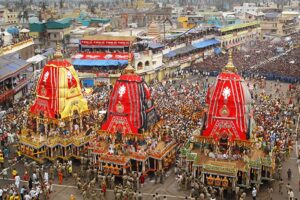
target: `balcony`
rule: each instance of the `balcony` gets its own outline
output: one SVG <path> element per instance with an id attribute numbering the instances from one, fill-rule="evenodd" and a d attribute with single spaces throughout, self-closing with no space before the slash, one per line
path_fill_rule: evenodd
<path id="1" fill-rule="evenodd" d="M 22 80 L 18 83 L 17 83 L 16 87 L 13 88 L 2 92 L 1 90 L 0 97 L 0 102 L 3 102 L 4 101 L 15 94 L 16 93 L 21 89 L 27 85 L 30 81 L 30 78 L 27 78 Z"/>
<path id="2" fill-rule="evenodd" d="M 32 38 L 28 39 L 27 39 L 11 45 L 6 46 L 2 48 L 2 52 L 0 52 L 0 55 L 4 55 L 16 52 L 22 49 L 32 45 L 34 44 L 34 42 Z"/>

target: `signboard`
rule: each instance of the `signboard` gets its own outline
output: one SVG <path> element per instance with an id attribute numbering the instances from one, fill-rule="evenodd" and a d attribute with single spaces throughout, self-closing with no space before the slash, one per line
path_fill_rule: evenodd
<path id="1" fill-rule="evenodd" d="M 128 60 L 128 53 L 79 53 L 72 57 L 72 59 L 90 60 Z M 132 60 L 132 54 L 130 54 Z"/>
<path id="2" fill-rule="evenodd" d="M 126 46 L 126 47 L 130 46 L 130 41 L 122 40 L 81 40 L 80 43 L 81 45 L 90 46 Z"/>

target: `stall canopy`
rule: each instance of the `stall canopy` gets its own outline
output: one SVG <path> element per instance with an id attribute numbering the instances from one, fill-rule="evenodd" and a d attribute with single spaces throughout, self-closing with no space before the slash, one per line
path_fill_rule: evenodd
<path id="1" fill-rule="evenodd" d="M 162 48 L 165 46 L 159 43 L 156 43 L 152 42 L 154 43 L 149 43 L 148 46 L 150 49 L 155 49 Z"/>
<path id="2" fill-rule="evenodd" d="M 198 49 L 191 45 L 188 45 L 188 46 L 177 49 L 173 51 L 171 51 L 168 53 L 164 55 L 164 56 L 169 58 L 174 57 L 174 56 L 188 53 L 196 49 Z"/>
<path id="3" fill-rule="evenodd" d="M 7 27 L 7 32 L 13 35 L 15 35 L 19 33 L 19 29 L 16 27 L 9 27 L 8 29 Z"/>
<path id="4" fill-rule="evenodd" d="M 208 47 L 213 45 L 220 44 L 220 41 L 219 41 L 215 39 L 210 39 L 208 40 L 203 41 L 196 43 L 194 43 L 193 46 L 198 49 L 200 49 Z"/>
<path id="5" fill-rule="evenodd" d="M 72 61 L 72 64 L 75 66 L 121 66 L 126 65 L 128 64 L 128 60 L 86 60 L 76 59 Z"/>
<path id="6" fill-rule="evenodd" d="M 32 57 L 26 60 L 27 62 L 36 64 L 46 59 L 46 57 L 42 55 L 38 54 L 38 55 Z"/>
<path id="7" fill-rule="evenodd" d="M 15 54 L 8 54 L 10 55 L 1 56 L 0 59 L 0 64 L 1 62 L 0 69 L 0 81 L 2 81 L 11 76 L 15 73 L 19 72 L 21 70 L 26 67 L 29 63 L 28 63 L 24 60 L 16 58 Z"/>

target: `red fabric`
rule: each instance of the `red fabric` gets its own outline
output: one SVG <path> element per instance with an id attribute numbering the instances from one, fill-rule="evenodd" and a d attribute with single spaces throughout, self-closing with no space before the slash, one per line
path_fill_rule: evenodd
<path id="1" fill-rule="evenodd" d="M 112 93 L 110 99 L 110 104 L 109 102 L 107 121 L 103 124 L 102 129 L 113 133 L 119 132 L 124 134 L 131 133 L 138 133 L 138 130 L 143 126 L 145 117 L 145 112 L 142 101 L 145 100 L 141 98 L 144 97 L 149 100 L 151 96 L 150 91 L 146 86 L 142 78 L 134 74 L 123 74 L 118 80 L 115 85 Z"/>
<path id="2" fill-rule="evenodd" d="M 56 114 L 59 114 L 59 92 L 60 82 L 63 77 L 60 77 L 60 68 L 65 68 L 71 66 L 69 62 L 65 60 L 54 60 L 48 62 L 44 68 L 42 72 L 36 88 L 37 97 L 34 103 L 30 108 L 30 112 L 34 114 L 39 115 L 41 111 L 43 112 L 45 117 L 54 119 Z M 70 78 L 68 78 L 68 84 L 69 88 L 77 86 L 77 82 L 73 75 L 72 75 L 70 71 Z"/>
<path id="3" fill-rule="evenodd" d="M 143 174 L 140 176 L 140 183 L 143 184 L 144 184 L 145 178 Z"/>
<path id="4" fill-rule="evenodd" d="M 219 140 L 221 137 L 228 136 L 229 141 L 232 141 L 236 139 L 246 140 L 247 125 L 246 127 L 247 116 L 245 116 L 245 94 L 242 87 L 241 82 L 243 81 L 239 75 L 235 73 L 227 72 L 222 72 L 217 78 L 215 85 L 209 89 L 207 98 L 207 102 L 209 106 L 207 114 L 206 128 L 203 132 L 203 136 L 211 136 L 215 138 L 215 140 Z M 225 97 L 229 90 L 229 96 Z"/>

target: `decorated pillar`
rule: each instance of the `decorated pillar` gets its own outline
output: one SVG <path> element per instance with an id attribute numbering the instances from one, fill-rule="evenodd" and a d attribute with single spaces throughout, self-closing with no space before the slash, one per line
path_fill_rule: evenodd
<path id="1" fill-rule="evenodd" d="M 197 173 L 197 167 L 194 167 L 193 170 L 193 177 L 195 178 L 197 176 L 196 171 Z"/>
<path id="2" fill-rule="evenodd" d="M 45 134 L 47 138 L 48 133 L 47 135 L 48 131 L 48 123 L 46 119 L 43 120 L 44 124 Z"/>
<path id="3" fill-rule="evenodd" d="M 145 173 L 146 169 L 145 168 L 145 161 L 143 161 L 142 164 L 142 173 Z"/>
<path id="4" fill-rule="evenodd" d="M 84 130 L 83 129 L 82 120 L 81 114 L 79 117 L 79 121 L 80 131 Z"/>
<path id="5" fill-rule="evenodd" d="M 161 170 L 162 168 L 162 160 L 158 160 L 158 166 L 159 164 L 158 169 Z"/>
<path id="6" fill-rule="evenodd" d="M 136 161 L 136 171 L 139 172 L 139 161 Z"/>
<path id="7" fill-rule="evenodd" d="M 39 133 L 39 117 L 37 117 L 36 120 L 36 133 Z"/>

